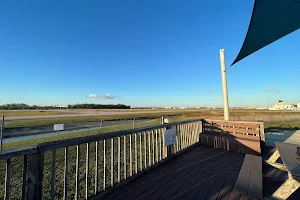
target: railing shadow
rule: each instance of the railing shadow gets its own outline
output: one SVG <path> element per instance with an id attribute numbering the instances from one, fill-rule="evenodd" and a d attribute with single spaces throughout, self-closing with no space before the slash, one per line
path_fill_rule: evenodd
<path id="1" fill-rule="evenodd" d="M 262 122 L 246 122 L 234 121 L 212 120 L 204 120 L 203 125 L 203 130 L 199 137 L 200 137 L 200 144 L 211 147 L 236 152 L 255 155 L 260 155 L 264 152 L 265 146 L 264 126 Z"/>

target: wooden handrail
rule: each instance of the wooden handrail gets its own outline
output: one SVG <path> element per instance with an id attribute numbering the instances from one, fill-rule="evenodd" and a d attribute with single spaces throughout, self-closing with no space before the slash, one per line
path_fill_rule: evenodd
<path id="1" fill-rule="evenodd" d="M 38 145 L 41 152 L 42 151 L 47 151 L 60 148 L 65 148 L 63 147 L 78 145 L 90 142 L 93 142 L 112 138 L 119 137 L 136 133 L 154 130 L 178 125 L 196 122 L 205 120 L 201 118 L 199 119 L 195 119 L 178 122 L 171 123 L 167 124 L 153 126 L 145 127 L 137 129 L 124 130 L 122 131 L 111 132 L 103 134 L 88 136 L 81 137 L 75 138 L 56 141 L 44 143 Z"/>

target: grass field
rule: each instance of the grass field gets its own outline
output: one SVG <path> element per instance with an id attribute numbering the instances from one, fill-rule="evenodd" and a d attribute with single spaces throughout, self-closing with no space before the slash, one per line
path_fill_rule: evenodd
<path id="1" fill-rule="evenodd" d="M 265 132 L 278 132 L 288 130 L 299 130 L 300 128 L 300 122 L 289 122 L 287 123 L 271 124 L 265 124 Z"/>
<path id="2" fill-rule="evenodd" d="M 101 120 L 130 119 L 136 118 L 137 119 L 154 118 L 158 118 L 162 116 L 177 116 L 181 115 L 183 116 L 200 118 L 219 119 L 219 120 L 223 119 L 223 110 L 219 109 L 213 109 L 209 110 L 171 110 L 164 112 L 160 112 L 161 110 L 152 111 L 146 110 L 149 113 L 131 113 L 125 114 L 123 113 L 111 115 L 80 116 L 75 117 L 75 116 L 70 115 L 70 117 L 58 118 L 52 118 L 23 120 L 5 121 L 5 128 L 27 127 L 48 125 L 52 125 L 58 123 L 69 123 L 92 122 L 96 122 Z M 237 121 L 256 121 L 261 120 L 265 121 L 265 124 L 272 123 L 282 123 L 294 121 L 300 121 L 300 112 L 277 111 L 261 110 L 232 109 L 230 112 L 230 120 Z M 23 111 L 17 111 L 10 114 L 12 114 Z M 55 114 L 55 111 L 50 111 L 52 114 Z M 93 112 L 90 110 L 86 110 L 86 112 Z M 37 111 L 29 111 L 32 112 L 39 112 Z M 132 110 L 127 110 L 128 112 Z M 110 110 L 106 110 L 107 112 Z"/>
<path id="3" fill-rule="evenodd" d="M 22 116 L 34 116 L 51 115 L 58 115 L 61 113 L 58 111 L 42 111 L 28 110 L 24 111 L 20 110 L 15 111 L 13 110 L 0 110 L 0 115 L 5 115 L 5 117 L 9 117 Z"/>
<path id="4" fill-rule="evenodd" d="M 162 116 L 177 116 L 182 115 L 189 114 L 192 112 L 190 111 L 183 111 L 179 112 L 175 112 L 155 113 L 144 113 L 128 114 L 110 115 L 106 115 L 100 116 L 102 115 L 90 116 L 67 117 L 59 118 L 49 118 L 41 119 L 21 120 L 6 121 L 5 126 L 6 128 L 27 127 L 38 126 L 47 125 L 51 125 L 59 123 L 70 123 L 91 122 L 96 122 L 102 120 L 115 120 L 134 119 L 132 118 L 141 119 L 149 119 L 158 118 Z"/>

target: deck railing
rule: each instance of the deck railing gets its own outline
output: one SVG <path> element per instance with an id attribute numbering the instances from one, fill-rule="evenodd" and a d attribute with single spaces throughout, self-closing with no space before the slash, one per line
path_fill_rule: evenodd
<path id="1" fill-rule="evenodd" d="M 245 153 L 256 154 L 260 154 L 264 151 L 265 145 L 264 122 L 251 122 L 235 121 L 213 120 L 203 120 L 203 131 L 206 134 L 201 135 L 200 139 L 200 143 L 218 148 Z"/>
<path id="2" fill-rule="evenodd" d="M 191 120 L 161 125 L 138 129 L 134 129 L 108 133 L 84 137 L 39 144 L 35 146 L 20 149 L 10 150 L 0 152 L 0 174 L 5 171 L 5 182 L 0 179 L 0 197 L 6 199 L 87 199 L 93 196 L 100 196 L 110 190 L 112 190 L 131 180 L 148 170 L 162 163 L 170 158 L 170 151 L 175 155 L 180 153 L 199 142 L 199 135 L 202 131 L 202 119 Z M 164 133 L 167 128 L 172 128 L 176 129 L 176 143 L 168 149 L 164 144 Z"/>

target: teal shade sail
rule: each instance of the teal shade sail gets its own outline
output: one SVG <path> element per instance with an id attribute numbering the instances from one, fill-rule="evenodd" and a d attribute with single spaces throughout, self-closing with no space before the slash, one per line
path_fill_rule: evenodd
<path id="1" fill-rule="evenodd" d="M 247 33 L 243 44 L 239 53 L 234 61 L 232 65 L 253 53 L 296 30 L 300 27 L 300 0 L 255 0 L 254 6 L 251 19 Z"/>

